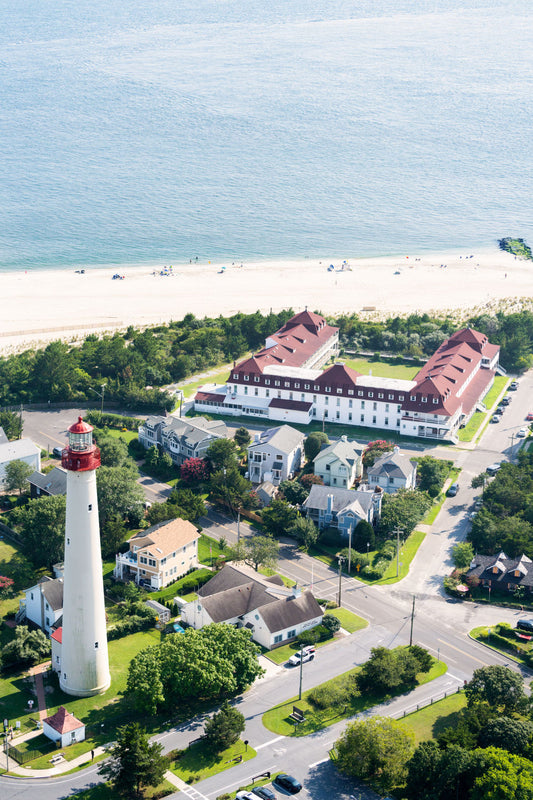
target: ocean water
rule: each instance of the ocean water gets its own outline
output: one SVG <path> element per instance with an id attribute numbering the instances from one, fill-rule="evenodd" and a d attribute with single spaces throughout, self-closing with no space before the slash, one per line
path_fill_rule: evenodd
<path id="1" fill-rule="evenodd" d="M 136 263 L 177 263 L 191 259 L 234 260 L 306 257 L 351 257 L 491 246 L 500 236 L 515 235 L 533 240 L 533 176 L 531 150 L 533 139 L 533 18 L 521 0 L 268 0 L 27 0 L 0 0 L 0 270 Z"/>

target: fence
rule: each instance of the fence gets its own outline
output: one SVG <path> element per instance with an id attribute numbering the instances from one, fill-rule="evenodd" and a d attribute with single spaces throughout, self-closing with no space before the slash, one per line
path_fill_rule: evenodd
<path id="1" fill-rule="evenodd" d="M 8 746 L 8 755 L 20 765 L 24 764 L 57 749 L 56 743 L 52 741 L 47 741 L 40 744 L 38 749 L 21 750 L 15 746 L 10 744 Z"/>
<path id="2" fill-rule="evenodd" d="M 405 717 L 415 712 L 451 695 L 460 693 L 463 689 L 465 685 L 460 685 L 455 689 L 448 690 L 426 700 L 416 703 L 404 710 L 396 713 L 392 713 L 388 716 L 395 718 Z"/>

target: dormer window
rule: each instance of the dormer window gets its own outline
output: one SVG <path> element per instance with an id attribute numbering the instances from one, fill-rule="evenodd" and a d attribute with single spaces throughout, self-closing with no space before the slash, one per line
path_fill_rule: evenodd
<path id="1" fill-rule="evenodd" d="M 257 382 L 257 384 L 260 380 L 261 379 L 257 376 L 254 377 L 254 382 Z"/>
<path id="2" fill-rule="evenodd" d="M 416 395 L 411 395 L 410 398 L 411 401 L 415 402 L 417 400 Z"/>
<path id="3" fill-rule="evenodd" d="M 399 401 L 403 401 L 404 399 L 404 395 L 399 395 L 398 398 Z"/>
<path id="4" fill-rule="evenodd" d="M 249 381 L 249 376 L 247 375 L 244 376 L 244 381 Z"/>
<path id="5" fill-rule="evenodd" d="M 428 398 L 424 396 L 421 398 L 423 403 L 427 403 L 428 399 Z"/>
<path id="6" fill-rule="evenodd" d="M 437 398 L 433 398 L 433 404 L 437 405 L 439 403 L 439 399 Z"/>
<path id="7" fill-rule="evenodd" d="M 373 392 L 368 392 L 368 396 L 369 398 L 373 398 Z"/>
<path id="8" fill-rule="evenodd" d="M 233 379 L 236 380 L 238 380 L 238 373 L 234 373 L 233 375 Z"/>
<path id="9" fill-rule="evenodd" d="M 295 390 L 300 388 L 300 384 L 301 383 L 297 382 L 294 385 Z"/>
<path id="10" fill-rule="evenodd" d="M 265 385 L 269 386 L 270 384 L 270 379 L 265 379 Z"/>
<path id="11" fill-rule="evenodd" d="M 326 392 L 331 392 L 331 387 L 326 386 L 325 389 Z"/>
<path id="12" fill-rule="evenodd" d="M 289 381 L 285 381 L 284 383 L 284 387 L 288 388 L 289 386 L 290 388 L 290 383 Z"/>
<path id="13" fill-rule="evenodd" d="M 383 393 L 378 393 L 378 399 L 383 399 L 384 395 Z"/>
<path id="14" fill-rule="evenodd" d="M 342 390 L 341 388 L 337 388 L 337 394 L 342 394 Z"/>
<path id="15" fill-rule="evenodd" d="M 394 396 L 393 394 L 389 394 L 388 397 L 389 400 L 394 400 Z"/>

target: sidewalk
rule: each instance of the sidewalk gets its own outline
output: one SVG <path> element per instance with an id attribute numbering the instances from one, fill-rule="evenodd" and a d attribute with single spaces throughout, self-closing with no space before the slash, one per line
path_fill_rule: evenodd
<path id="1" fill-rule="evenodd" d="M 91 752 L 90 751 L 70 761 L 65 760 L 58 764 L 48 769 L 41 769 L 37 770 L 20 766 L 10 758 L 10 775 L 15 777 L 34 778 L 43 778 L 56 777 L 75 768 L 92 762 Z M 106 752 L 105 747 L 96 747 L 94 750 L 95 759 Z M 53 758 L 54 751 L 49 755 Z"/>

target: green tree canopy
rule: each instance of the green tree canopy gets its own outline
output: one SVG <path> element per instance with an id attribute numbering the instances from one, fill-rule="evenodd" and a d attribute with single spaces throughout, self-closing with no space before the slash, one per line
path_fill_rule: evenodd
<path id="1" fill-rule="evenodd" d="M 319 532 L 317 527 L 312 520 L 306 517 L 298 516 L 287 531 L 287 534 L 296 538 L 300 545 L 306 550 L 318 541 Z"/>
<path id="2" fill-rule="evenodd" d="M 276 537 L 287 535 L 297 518 L 297 511 L 284 500 L 275 499 L 262 511 L 262 518 L 265 529 L 271 534 Z"/>
<path id="3" fill-rule="evenodd" d="M 243 505 L 252 488 L 252 484 L 242 476 L 236 467 L 225 469 L 220 469 L 213 473 L 209 480 L 209 486 L 212 497 L 229 506 L 234 512 Z"/>
<path id="4" fill-rule="evenodd" d="M 437 497 L 452 466 L 453 462 L 436 458 L 429 455 L 419 457 L 417 465 L 417 477 L 421 491 L 427 491 L 430 497 Z"/>
<path id="5" fill-rule="evenodd" d="M 422 742 L 417 748 L 407 766 L 408 771 L 406 785 L 403 791 L 407 800 L 451 800 L 457 798 L 468 798 L 471 782 L 469 771 L 472 758 L 470 753 L 463 748 L 453 744 L 444 749 L 440 749 L 437 743 L 432 740 Z"/>
<path id="6" fill-rule="evenodd" d="M 297 504 L 303 504 L 309 495 L 309 489 L 307 488 L 298 481 L 294 480 L 283 480 L 278 487 L 281 498 L 294 505 Z"/>
<path id="7" fill-rule="evenodd" d="M 46 567 L 51 568 L 54 563 L 63 560 L 64 546 L 66 500 L 65 496 L 58 495 L 30 500 L 25 506 L 15 509 L 13 516 L 15 526 L 21 538 L 24 552 L 36 567 Z"/>
<path id="8" fill-rule="evenodd" d="M 37 663 L 50 654 L 50 641 L 46 635 L 41 629 L 31 630 L 25 625 L 18 625 L 15 629 L 14 638 L 7 644 L 3 648 L 1 652 L 1 662 L 4 667 L 9 667 L 17 665 L 21 667 Z"/>
<path id="9" fill-rule="evenodd" d="M 260 566 L 269 569 L 275 569 L 277 565 L 279 550 L 279 543 L 269 535 L 256 534 L 252 536 L 248 536 L 230 548 L 228 554 L 231 560 L 236 561 L 243 561 L 254 568 L 257 572 Z"/>
<path id="10" fill-rule="evenodd" d="M 530 800 L 533 796 L 533 764 L 530 760 L 494 747 L 474 751 L 472 758 L 472 771 L 476 776 L 468 800 Z"/>
<path id="11" fill-rule="evenodd" d="M 22 435 L 23 424 L 20 415 L 15 412 L 7 411 L 0 411 L 0 426 L 4 431 L 8 440 L 13 440 L 21 437 Z"/>
<path id="12" fill-rule="evenodd" d="M 239 448 L 244 449 L 250 444 L 251 440 L 251 436 L 247 428 L 242 426 L 235 431 L 234 438 L 235 442 Z"/>
<path id="13" fill-rule="evenodd" d="M 227 470 L 236 469 L 238 465 L 238 458 L 237 447 L 235 441 L 231 439 L 219 438 L 213 441 L 209 446 L 206 452 L 206 456 L 211 463 L 214 471 L 226 469 Z"/>
<path id="14" fill-rule="evenodd" d="M 121 517 L 129 520 L 133 523 L 138 522 L 143 516 L 144 493 L 142 487 L 137 483 L 138 471 L 135 466 L 128 463 L 120 467 L 100 467 L 96 473 L 97 481 L 99 516 L 100 524 L 103 528 L 111 518 Z"/>
<path id="15" fill-rule="evenodd" d="M 101 462 L 102 466 L 115 467 L 119 467 L 129 460 L 128 448 L 126 442 L 122 439 L 109 436 L 98 436 L 98 446 L 100 450 Z"/>
<path id="16" fill-rule="evenodd" d="M 217 714 L 216 712 L 205 724 L 204 728 L 207 746 L 216 754 L 236 743 L 245 728 L 245 718 L 236 708 L 232 708 L 226 700 Z"/>
<path id="17" fill-rule="evenodd" d="M 409 535 L 431 506 L 431 501 L 427 494 L 415 489 L 407 489 L 401 488 L 394 494 L 384 494 L 380 522 L 380 531 L 386 536 L 390 536 L 398 526 L 403 532 L 405 537 Z"/>
<path id="18" fill-rule="evenodd" d="M 324 432 L 314 431 L 308 435 L 304 442 L 304 449 L 305 455 L 308 461 L 312 461 L 320 451 L 323 445 L 329 444 L 329 437 Z"/>
<path id="19" fill-rule="evenodd" d="M 30 489 L 27 480 L 34 470 L 29 464 L 21 460 L 15 460 L 8 463 L 5 468 L 5 486 L 8 492 L 18 490 L 20 495 L 25 490 Z"/>
<path id="20" fill-rule="evenodd" d="M 452 548 L 452 555 L 454 566 L 459 569 L 468 567 L 474 556 L 473 546 L 468 542 L 460 542 Z"/>
<path id="21" fill-rule="evenodd" d="M 481 730 L 479 734 L 478 741 L 479 745 L 484 748 L 489 747 L 497 747 L 518 755 L 526 756 L 530 753 L 530 749 L 533 732 L 533 724 L 529 721 L 504 717 L 499 717 L 489 721 Z"/>
<path id="22" fill-rule="evenodd" d="M 118 730 L 117 742 L 110 750 L 110 757 L 99 766 L 98 773 L 111 780 L 115 791 L 122 797 L 131 798 L 142 798 L 144 794 L 144 787 L 159 785 L 163 780 L 168 764 L 167 759 L 162 756 L 163 746 L 158 743 L 150 744 L 144 730 L 137 722 L 129 723 Z"/>
<path id="23" fill-rule="evenodd" d="M 465 691 L 469 707 L 481 702 L 486 702 L 492 709 L 499 709 L 505 714 L 523 710 L 527 704 L 527 698 L 524 692 L 524 686 L 522 676 L 506 667 L 498 665 L 492 665 L 476 669 L 471 680 L 466 684 Z"/>
<path id="24" fill-rule="evenodd" d="M 388 792 L 394 787 L 402 784 L 407 773 L 407 764 L 414 751 L 414 733 L 408 730 L 399 722 L 392 719 L 377 716 L 367 720 L 358 720 L 350 724 L 334 745 L 335 763 L 338 769 L 345 774 L 370 782 L 373 786 L 383 792 Z"/>

